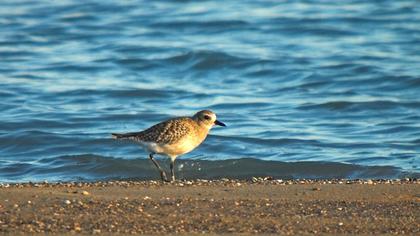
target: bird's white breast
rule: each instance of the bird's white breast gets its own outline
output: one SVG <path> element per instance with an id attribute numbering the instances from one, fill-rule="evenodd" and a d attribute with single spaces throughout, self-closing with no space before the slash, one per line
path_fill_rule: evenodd
<path id="1" fill-rule="evenodd" d="M 187 136 L 178 142 L 171 144 L 161 144 L 153 142 L 141 142 L 140 145 L 149 152 L 153 153 L 166 155 L 170 157 L 175 157 L 189 152 L 196 148 L 199 144 L 201 144 L 204 139 L 202 138 L 196 139 L 198 138 L 192 138 L 191 136 Z"/>

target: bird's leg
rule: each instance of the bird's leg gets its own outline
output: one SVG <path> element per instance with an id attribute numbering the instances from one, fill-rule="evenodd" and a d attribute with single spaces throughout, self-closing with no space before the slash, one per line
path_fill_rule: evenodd
<path id="1" fill-rule="evenodd" d="M 153 156 L 152 152 L 149 156 L 149 157 L 154 164 L 156 166 L 160 173 L 162 181 L 166 181 L 166 182 L 168 181 L 166 175 L 166 174 L 160 166 L 153 157 Z"/>
<path id="2" fill-rule="evenodd" d="M 171 181 L 173 182 L 175 181 L 174 166 L 175 162 L 175 158 L 171 158 L 170 166 L 171 176 Z"/>

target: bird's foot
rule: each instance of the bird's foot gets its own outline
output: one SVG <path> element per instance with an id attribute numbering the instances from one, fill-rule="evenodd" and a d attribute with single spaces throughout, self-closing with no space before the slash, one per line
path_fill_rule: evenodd
<path id="1" fill-rule="evenodd" d="M 167 182 L 171 182 L 167 179 L 166 175 L 167 174 L 163 171 L 160 172 L 160 173 L 162 181 Z"/>

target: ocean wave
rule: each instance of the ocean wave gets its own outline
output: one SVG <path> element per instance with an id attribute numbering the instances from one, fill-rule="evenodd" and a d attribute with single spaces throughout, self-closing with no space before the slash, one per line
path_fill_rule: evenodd
<path id="1" fill-rule="evenodd" d="M 160 28 L 179 31 L 180 29 L 186 33 L 195 33 L 198 31 L 208 33 L 219 33 L 227 31 L 231 32 L 238 30 L 246 30 L 251 28 L 251 25 L 247 22 L 243 20 L 221 20 L 199 21 L 176 21 L 162 21 L 150 24 L 151 28 Z"/>
<path id="2" fill-rule="evenodd" d="M 201 70 L 222 69 L 227 67 L 232 68 L 238 68 L 245 67 L 254 60 L 246 58 L 243 58 L 236 56 L 231 55 L 225 52 L 215 51 L 200 50 L 198 51 L 191 51 L 174 56 L 162 60 L 160 61 L 170 65 L 181 65 L 186 66 L 190 69 Z"/>
<path id="3" fill-rule="evenodd" d="M 310 178 L 308 179 L 341 178 L 353 179 L 366 178 L 399 178 L 408 176 L 415 177 L 419 177 L 416 173 L 403 172 L 401 169 L 390 166 L 364 166 L 351 164 L 328 162 L 308 162 L 310 161 L 294 162 L 266 161 L 249 158 L 243 158 L 239 159 L 219 160 L 214 161 L 206 160 L 177 160 L 176 165 L 176 172 L 179 179 L 192 179 L 196 178 L 211 179 L 228 178 L 245 179 L 249 179 L 254 176 L 270 176 L 276 178 L 289 179 Z M 32 181 L 40 181 L 44 180 L 55 181 L 61 181 L 78 179 L 81 180 L 101 180 L 134 178 L 139 180 L 158 179 L 158 174 L 153 164 L 147 159 L 125 159 L 94 155 L 92 154 L 82 154 L 84 155 L 62 156 L 42 159 L 34 163 L 10 163 L 2 164 L 0 168 L 0 178 L 5 182 L 20 182 L 26 180 L 30 174 Z M 168 160 L 159 160 L 167 169 Z"/>
<path id="4" fill-rule="evenodd" d="M 377 101 L 360 102 L 342 101 L 333 101 L 316 104 L 311 103 L 307 103 L 300 106 L 299 105 L 299 109 L 316 109 L 339 110 L 349 110 L 353 111 L 364 110 L 388 110 L 395 109 L 400 107 L 411 108 L 420 108 L 420 102 L 398 102 L 382 100 Z"/>

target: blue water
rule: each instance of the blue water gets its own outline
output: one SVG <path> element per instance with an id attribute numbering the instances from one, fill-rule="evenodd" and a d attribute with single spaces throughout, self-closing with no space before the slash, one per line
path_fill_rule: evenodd
<path id="1" fill-rule="evenodd" d="M 315 0 L 309 1 L 85 1 L 65 0 L 61 1 L 1 0 L 0 8 L 0 182 L 92 180 L 116 178 L 158 178 L 146 154 L 134 144 L 112 140 L 109 133 L 141 130 L 170 117 L 188 115 L 203 109 L 212 109 L 228 127 L 213 129 L 210 136 L 198 149 L 180 158 L 177 170 L 181 178 L 265 175 L 295 178 L 396 178 L 420 175 L 420 7 L 419 1 L 401 0 L 364 1 L 360 0 L 332 1 Z"/>

